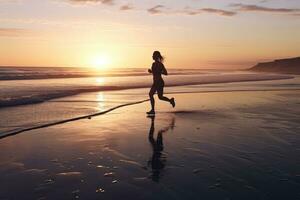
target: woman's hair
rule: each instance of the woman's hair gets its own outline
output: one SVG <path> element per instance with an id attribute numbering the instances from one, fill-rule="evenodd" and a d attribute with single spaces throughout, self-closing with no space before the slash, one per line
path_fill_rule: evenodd
<path id="1" fill-rule="evenodd" d="M 165 61 L 164 60 L 164 58 L 159 51 L 154 51 L 153 54 L 153 59 L 155 60 L 159 60 L 161 62 Z"/>

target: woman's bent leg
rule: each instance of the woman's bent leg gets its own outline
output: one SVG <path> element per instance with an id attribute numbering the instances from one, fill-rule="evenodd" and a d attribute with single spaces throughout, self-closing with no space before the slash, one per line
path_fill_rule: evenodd
<path id="1" fill-rule="evenodd" d="M 158 98 L 161 100 L 165 101 L 170 102 L 170 99 L 169 98 L 164 96 L 163 93 L 164 86 L 160 86 L 162 87 L 159 87 L 157 91 L 158 95 Z"/>
<path id="2" fill-rule="evenodd" d="M 164 96 L 164 86 L 162 85 L 163 86 L 159 86 L 159 88 L 157 90 L 157 95 L 159 99 L 163 101 L 167 101 L 170 102 L 170 99 L 169 98 Z"/>
<path id="3" fill-rule="evenodd" d="M 173 98 L 169 99 L 168 97 L 163 96 L 163 89 L 164 87 L 163 86 L 161 87 L 157 90 L 158 94 L 158 98 L 161 100 L 169 102 L 174 108 L 175 106 L 175 99 Z"/>

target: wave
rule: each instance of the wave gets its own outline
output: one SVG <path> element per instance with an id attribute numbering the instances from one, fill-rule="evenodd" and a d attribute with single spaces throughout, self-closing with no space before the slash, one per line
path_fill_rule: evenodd
<path id="1" fill-rule="evenodd" d="M 24 105 L 29 104 L 40 103 L 54 99 L 59 98 L 75 95 L 82 93 L 94 92 L 103 91 L 110 91 L 131 89 L 146 88 L 151 87 L 151 81 L 143 77 L 138 78 L 138 77 L 133 78 L 127 77 L 122 81 L 121 77 L 119 77 L 110 82 L 109 85 L 104 86 L 86 85 L 75 85 L 76 82 L 84 81 L 80 79 L 74 81 L 68 85 L 59 85 L 52 88 L 51 87 L 52 82 L 47 82 L 42 85 L 38 82 L 31 83 L 31 89 L 27 88 L 28 83 L 24 84 L 24 88 L 20 91 L 11 92 L 12 96 L 6 95 L 0 96 L 0 108 L 12 106 Z M 236 74 L 214 75 L 177 75 L 171 76 L 166 78 L 167 87 L 177 86 L 194 85 L 206 84 L 238 82 L 255 81 L 276 80 L 281 79 L 288 79 L 292 78 L 294 77 L 285 75 L 265 74 Z M 3 94 L 8 94 L 11 90 L 15 89 L 16 85 L 19 87 L 23 82 L 15 81 L 15 85 L 10 86 L 5 89 L 0 89 Z"/>
<path id="2" fill-rule="evenodd" d="M 85 68 L 58 67 L 0 67 L 0 80 L 26 80 L 49 79 L 75 78 L 94 77 L 113 77 L 136 76 L 144 76 L 148 74 L 147 70 L 139 68 L 133 68 L 119 69 L 121 68 L 112 69 L 109 71 L 102 71 Z M 184 75 L 193 74 L 214 73 L 216 70 L 210 70 L 188 69 L 183 70 L 181 69 L 171 69 L 169 72 L 170 75 Z"/>
<path id="3" fill-rule="evenodd" d="M 49 93 L 43 93 L 32 95 L 27 95 L 18 97 L 6 98 L 0 99 L 0 108 L 3 107 L 31 104 L 37 103 L 41 103 L 52 99 L 60 98 L 70 96 L 82 93 L 93 92 L 102 91 L 113 90 L 117 90 L 122 88 L 114 87 L 100 87 L 94 88 L 96 87 L 92 87 L 90 88 L 82 89 L 66 90 Z"/>

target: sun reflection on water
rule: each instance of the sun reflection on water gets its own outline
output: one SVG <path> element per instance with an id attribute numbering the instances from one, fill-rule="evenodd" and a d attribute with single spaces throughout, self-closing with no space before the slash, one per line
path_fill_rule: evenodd
<path id="1" fill-rule="evenodd" d="M 98 103 L 98 109 L 101 111 L 105 109 L 105 104 L 104 100 L 105 102 L 105 97 L 103 92 L 99 92 L 96 96 L 96 99 Z"/>
<path id="2" fill-rule="evenodd" d="M 105 78 L 99 77 L 96 78 L 96 83 L 100 85 L 103 85 L 105 82 Z"/>

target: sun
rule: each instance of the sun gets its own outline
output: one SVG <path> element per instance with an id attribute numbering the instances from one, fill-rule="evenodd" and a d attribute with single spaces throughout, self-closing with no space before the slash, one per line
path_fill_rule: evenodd
<path id="1" fill-rule="evenodd" d="M 108 55 L 102 54 L 103 55 L 98 55 L 93 57 L 90 62 L 92 67 L 96 69 L 106 69 L 108 68 L 110 63 L 111 63 L 111 61 Z"/>

